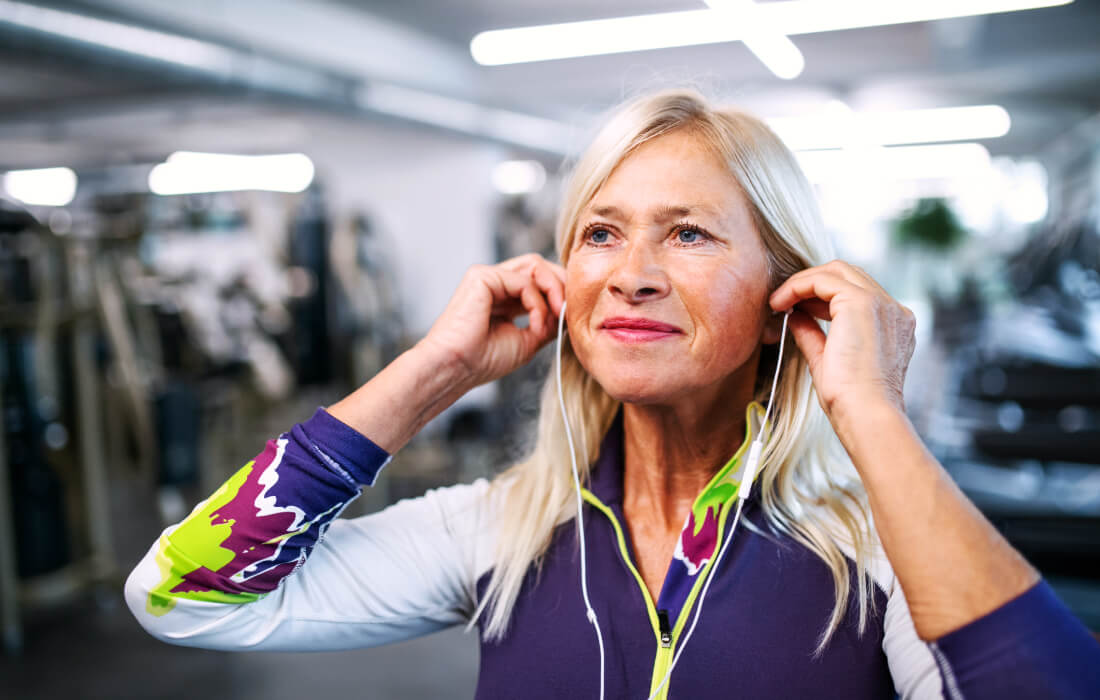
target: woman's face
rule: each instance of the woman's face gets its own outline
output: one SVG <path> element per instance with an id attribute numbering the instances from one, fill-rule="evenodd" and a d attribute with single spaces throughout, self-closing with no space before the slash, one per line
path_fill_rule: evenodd
<path id="1" fill-rule="evenodd" d="M 739 185 L 723 163 L 686 130 L 679 129 L 645 143 L 623 160 L 581 214 L 566 271 L 567 321 L 572 345 L 582 365 L 612 397 L 628 403 L 659 404 L 710 395 L 736 372 L 752 387 L 759 344 L 778 341 L 766 302 L 769 291 L 766 254 Z"/>

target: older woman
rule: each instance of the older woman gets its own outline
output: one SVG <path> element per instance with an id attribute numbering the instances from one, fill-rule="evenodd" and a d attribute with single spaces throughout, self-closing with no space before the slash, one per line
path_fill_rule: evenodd
<path id="1" fill-rule="evenodd" d="M 913 316 L 860 269 L 834 260 L 821 235 L 812 193 L 789 152 L 760 121 L 734 110 L 712 108 L 695 92 L 671 91 L 635 99 L 610 120 L 575 168 L 562 208 L 557 239 L 561 267 L 533 254 L 469 270 L 448 306 L 424 339 L 351 395 L 282 435 L 178 525 L 165 531 L 127 581 L 127 602 L 148 631 L 169 642 L 224 649 L 337 649 L 386 643 L 465 622 L 482 633 L 478 698 L 645 697 L 1085 697 L 1100 689 L 1100 649 L 1027 564 L 963 496 L 918 439 L 904 413 L 901 388 L 913 344 Z M 559 321 L 569 329 L 559 341 L 558 377 L 547 380 L 533 454 L 493 481 L 439 489 L 354 521 L 334 518 L 424 424 L 468 390 L 521 367 L 555 335 Z M 787 321 L 796 346 L 783 345 Z"/>

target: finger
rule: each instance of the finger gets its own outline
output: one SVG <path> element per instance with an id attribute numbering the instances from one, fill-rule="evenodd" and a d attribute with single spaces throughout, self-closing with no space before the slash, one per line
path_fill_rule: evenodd
<path id="1" fill-rule="evenodd" d="M 545 259 L 537 253 L 529 253 L 508 259 L 498 263 L 498 266 L 512 271 L 529 273 L 529 271 Z"/>
<path id="2" fill-rule="evenodd" d="M 851 281 L 856 282 L 867 289 L 875 291 L 885 296 L 889 296 L 883 287 L 868 273 L 863 269 L 857 266 L 847 265 Z"/>
<path id="3" fill-rule="evenodd" d="M 769 299 L 769 303 L 774 311 L 785 311 L 801 301 L 808 299 L 819 299 L 825 302 L 831 302 L 837 295 L 845 293 L 865 293 L 864 288 L 832 272 L 819 267 L 802 271 L 790 277 L 773 292 Z"/>
<path id="4" fill-rule="evenodd" d="M 795 308 L 821 320 L 832 321 L 832 316 L 829 304 L 819 299 L 805 299 L 796 304 Z"/>
<path id="5" fill-rule="evenodd" d="M 565 270 L 562 266 L 550 262 L 538 254 L 532 253 L 509 259 L 498 264 L 497 268 L 528 276 L 533 279 L 549 305 L 546 315 L 552 314 L 558 316 L 564 303 Z"/>
<path id="6" fill-rule="evenodd" d="M 555 317 L 561 314 L 561 307 L 564 302 L 564 279 L 559 277 L 549 263 L 538 265 L 532 271 L 535 282 L 546 296 L 550 303 L 550 307 Z"/>
<path id="7" fill-rule="evenodd" d="M 861 268 L 839 259 L 835 259 L 816 268 L 836 275 L 848 281 L 857 286 L 872 289 L 878 288 L 877 283 Z"/>
<path id="8" fill-rule="evenodd" d="M 874 289 L 879 288 L 876 282 L 865 272 L 860 268 L 854 266 L 842 260 L 835 259 L 827 263 L 801 270 L 791 275 L 788 279 L 797 279 L 825 274 L 832 275 L 844 280 L 860 288 Z"/>
<path id="9" fill-rule="evenodd" d="M 529 319 L 528 327 L 539 336 L 545 334 L 546 318 L 548 311 L 546 300 L 530 274 L 516 273 L 509 273 L 514 276 L 513 284 L 518 286 L 518 295 L 523 308 L 527 312 Z"/>
<path id="10" fill-rule="evenodd" d="M 824 351 L 827 336 L 814 319 L 804 312 L 796 310 L 789 315 L 788 328 L 800 350 L 807 361 L 812 377 L 816 377 L 816 369 Z"/>
<path id="11" fill-rule="evenodd" d="M 565 268 L 561 265 L 550 261 L 539 254 L 535 253 L 530 253 L 505 260 L 497 265 L 513 271 L 527 271 L 536 268 L 544 268 L 549 269 L 564 285 L 566 278 Z"/>

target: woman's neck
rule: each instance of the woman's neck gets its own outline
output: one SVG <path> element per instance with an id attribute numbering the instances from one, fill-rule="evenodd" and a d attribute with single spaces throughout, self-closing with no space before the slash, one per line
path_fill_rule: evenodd
<path id="1" fill-rule="evenodd" d="M 698 397 L 672 405 L 647 405 L 623 404 L 624 450 L 624 510 L 630 513 L 645 513 L 648 521 L 670 532 L 679 531 L 694 500 L 714 475 L 743 442 L 745 431 L 745 409 L 752 397 L 752 384 L 741 383 L 738 387 L 716 392 L 705 401 Z"/>

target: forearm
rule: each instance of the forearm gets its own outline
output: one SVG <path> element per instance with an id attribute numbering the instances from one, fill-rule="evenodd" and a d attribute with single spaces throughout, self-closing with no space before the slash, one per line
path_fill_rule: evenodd
<path id="1" fill-rule="evenodd" d="M 274 589 L 304 561 L 329 524 L 358 493 L 362 484 L 371 484 L 390 457 L 382 449 L 320 409 L 312 418 L 267 443 L 266 449 L 243 467 L 177 526 L 164 533 L 127 583 L 127 593 L 140 619 L 163 617 L 181 600 L 232 603 L 251 603 Z"/>
<path id="2" fill-rule="evenodd" d="M 906 595 L 917 634 L 925 640 L 936 639 L 990 612 L 1029 589 L 1038 579 L 1038 574 L 971 503 L 922 443 L 903 411 L 889 404 L 867 404 L 837 420 L 838 434 L 864 481 L 879 538 Z"/>
<path id="3" fill-rule="evenodd" d="M 400 355 L 373 378 L 348 396 L 326 409 L 330 414 L 370 439 L 391 454 L 396 453 L 428 422 L 456 401 L 470 389 L 468 375 L 458 360 L 421 343 Z"/>

